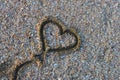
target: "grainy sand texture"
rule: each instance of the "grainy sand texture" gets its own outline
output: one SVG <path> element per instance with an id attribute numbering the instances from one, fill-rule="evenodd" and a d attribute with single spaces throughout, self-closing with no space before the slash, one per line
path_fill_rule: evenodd
<path id="1" fill-rule="evenodd" d="M 19 74 L 17 76 L 17 80 L 120 80 L 120 0 L 0 0 L 0 80 L 11 80 L 16 67 L 21 64 L 27 61 L 31 60 L 33 55 L 41 54 L 42 52 L 40 37 L 38 37 L 38 31 L 36 25 L 46 16 L 51 16 L 55 17 L 63 23 L 66 27 L 68 29 L 72 28 L 76 30 L 77 34 L 80 36 L 81 42 L 79 49 L 73 51 L 69 50 L 58 52 L 48 52 L 45 59 L 44 66 L 40 67 L 38 62 L 34 62 L 26 66 L 19 70 Z M 72 43 L 75 42 L 74 37 L 69 34 L 59 35 L 59 30 L 57 25 L 51 24 L 46 24 L 45 31 L 45 38 L 49 46 L 53 48 L 57 47 L 68 46 Z"/>

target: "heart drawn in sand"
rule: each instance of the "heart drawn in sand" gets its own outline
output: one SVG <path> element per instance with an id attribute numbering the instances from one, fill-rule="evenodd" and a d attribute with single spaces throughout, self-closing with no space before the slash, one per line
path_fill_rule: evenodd
<path id="1" fill-rule="evenodd" d="M 13 79 L 11 80 L 16 80 L 18 76 L 19 70 L 28 65 L 31 64 L 36 61 L 37 62 L 36 60 L 39 59 L 41 66 L 42 66 L 46 56 L 46 53 L 49 51 L 60 51 L 71 50 L 75 50 L 79 48 L 81 41 L 79 36 L 75 30 L 73 29 L 65 29 L 65 27 L 60 21 L 53 17 L 49 16 L 50 17 L 44 17 L 46 18 L 42 20 L 42 23 L 41 21 L 37 24 L 38 36 L 40 39 L 42 43 L 42 54 L 40 54 L 34 55 L 33 59 L 32 59 L 29 61 L 27 61 L 16 67 L 16 68 L 13 75 Z M 51 23 L 57 26 L 58 27 L 60 36 L 62 36 L 66 34 L 68 34 L 72 35 L 75 39 L 75 41 L 69 45 L 64 47 L 54 48 L 48 46 L 47 39 L 45 37 L 44 29 L 45 25 L 49 24 L 47 23 Z"/>
<path id="2" fill-rule="evenodd" d="M 37 27 L 38 32 L 38 36 L 39 36 L 42 43 L 42 50 L 45 51 L 46 51 L 47 47 L 49 47 L 49 48 L 48 51 L 59 51 L 72 50 L 76 50 L 79 46 L 81 41 L 79 36 L 75 30 L 73 29 L 65 29 L 65 26 L 58 20 L 54 17 L 48 16 L 50 17 L 45 17 L 42 21 L 41 23 L 41 20 L 39 24 L 37 24 L 38 29 Z M 56 48 L 52 48 L 48 46 L 47 40 L 46 40 L 44 31 L 44 27 L 48 24 L 50 23 L 57 26 L 59 29 L 59 33 L 61 36 L 67 34 L 69 34 L 75 38 L 75 40 L 72 44 L 71 42 L 71 45 L 63 47 Z"/>

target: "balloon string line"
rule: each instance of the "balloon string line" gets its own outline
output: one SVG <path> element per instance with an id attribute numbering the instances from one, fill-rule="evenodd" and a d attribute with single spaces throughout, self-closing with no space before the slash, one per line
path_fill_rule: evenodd
<path id="1" fill-rule="evenodd" d="M 27 61 L 20 65 L 16 67 L 16 68 L 13 75 L 13 79 L 11 80 L 17 80 L 17 78 L 19 70 L 20 70 L 25 66 L 30 64 L 35 60 L 37 59 L 37 61 L 38 59 L 41 65 L 42 66 L 43 66 L 46 55 L 46 51 L 41 54 L 35 55 L 34 55 L 33 59 L 34 57 L 34 59 Z"/>

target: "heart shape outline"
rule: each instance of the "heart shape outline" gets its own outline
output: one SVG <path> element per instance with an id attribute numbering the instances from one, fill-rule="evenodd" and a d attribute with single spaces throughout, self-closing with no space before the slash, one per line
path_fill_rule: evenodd
<path id="1" fill-rule="evenodd" d="M 16 80 L 17 78 L 18 73 L 20 69 L 26 65 L 28 65 L 32 63 L 33 62 L 37 62 L 34 60 L 39 60 L 35 58 L 37 57 L 35 56 L 39 57 L 39 59 L 42 67 L 43 63 L 41 62 L 43 62 L 45 58 L 48 51 L 63 51 L 70 50 L 74 50 L 78 49 L 79 45 L 80 47 L 81 42 L 80 38 L 76 31 L 73 29 L 65 29 L 65 26 L 58 20 L 54 17 L 50 16 L 46 17 L 41 21 L 43 22 L 40 21 L 37 25 L 37 29 L 38 35 L 40 38 L 42 42 L 42 47 L 43 53 L 39 55 L 34 55 L 33 59 L 29 61 L 25 61 L 27 62 L 20 64 L 22 65 L 16 66 L 15 71 L 13 74 L 13 80 Z M 66 49 L 65 47 L 56 49 L 52 48 L 54 49 L 49 48 L 48 50 L 47 46 L 48 48 L 46 40 L 44 38 L 43 30 L 45 25 L 49 23 L 52 23 L 57 25 L 60 30 L 60 35 L 62 35 L 66 33 L 68 33 L 74 36 L 75 36 L 76 40 L 74 45 L 70 46 L 69 45 Z"/>
<path id="2" fill-rule="evenodd" d="M 46 16 L 46 17 L 41 20 L 43 21 L 39 21 L 39 22 L 36 27 L 37 27 L 38 37 L 40 37 L 40 41 L 42 42 L 42 50 L 45 51 L 47 50 L 47 52 L 56 51 L 63 51 L 70 50 L 74 50 L 78 49 L 81 43 L 81 41 L 80 37 L 75 30 L 75 29 L 70 28 L 72 29 L 68 29 L 64 28 L 67 27 L 63 25 L 63 23 L 54 17 L 50 16 Z M 60 32 L 59 30 L 60 35 L 62 35 L 68 33 L 75 37 L 75 42 L 71 47 L 70 45 L 66 47 L 58 48 L 50 48 L 47 44 L 47 42 L 45 38 L 44 40 L 44 35 L 45 35 L 43 31 L 44 31 L 44 26 L 49 23 L 50 23 L 51 23 L 55 25 L 59 28 Z"/>

